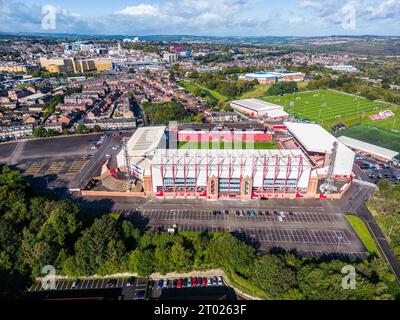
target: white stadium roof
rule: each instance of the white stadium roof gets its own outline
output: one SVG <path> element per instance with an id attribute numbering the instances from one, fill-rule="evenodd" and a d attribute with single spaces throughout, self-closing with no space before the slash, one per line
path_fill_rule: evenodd
<path id="1" fill-rule="evenodd" d="M 253 99 L 245 99 L 232 101 L 231 103 L 251 110 L 258 111 L 264 111 L 276 109 L 283 109 L 283 107 L 275 104 L 252 98 Z"/>
<path id="2" fill-rule="evenodd" d="M 383 158 L 388 160 L 392 160 L 400 153 L 386 148 L 381 147 L 368 143 L 355 139 L 346 136 L 342 136 L 337 139 L 347 146 L 354 149 Z"/>
<path id="3" fill-rule="evenodd" d="M 312 152 L 323 153 L 331 151 L 333 147 L 333 143 L 338 140 L 334 136 L 324 129 L 319 125 L 315 124 L 304 123 L 284 122 L 287 128 L 291 133 L 302 145 L 307 151 Z M 340 142 L 339 147 L 340 149 Z"/>
<path id="4" fill-rule="evenodd" d="M 354 152 L 319 125 L 315 124 L 303 123 L 283 122 L 290 132 L 295 138 L 304 148 L 307 152 L 326 153 L 331 153 L 334 142 L 338 141 L 338 147 L 334 169 L 334 173 L 338 175 L 351 175 L 355 155 Z M 326 166 L 323 170 L 319 170 L 322 174 L 327 168 Z"/>
<path id="5" fill-rule="evenodd" d="M 127 146 L 129 156 L 143 156 L 149 153 L 153 153 L 160 143 L 165 131 L 166 126 L 154 126 L 150 127 L 142 127 L 138 128 L 129 140 Z"/>

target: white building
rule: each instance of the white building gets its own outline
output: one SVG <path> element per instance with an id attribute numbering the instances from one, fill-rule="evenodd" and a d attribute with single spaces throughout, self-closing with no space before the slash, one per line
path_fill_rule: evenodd
<path id="1" fill-rule="evenodd" d="M 316 163 L 318 159 L 322 158 L 322 163 L 318 163 L 319 165 L 314 172 L 319 176 L 326 175 L 329 165 L 329 157 L 331 153 L 335 142 L 338 142 L 338 147 L 335 161 L 333 174 L 338 177 L 349 177 L 352 173 L 353 164 L 354 164 L 355 153 L 318 124 L 299 123 L 285 122 L 284 124 L 288 130 L 289 133 L 295 138 L 296 142 L 312 159 L 313 155 Z"/>
<path id="2" fill-rule="evenodd" d="M 391 162 L 396 161 L 395 157 L 399 155 L 399 152 L 378 146 L 368 143 L 355 139 L 346 136 L 342 136 L 337 139 L 347 146 L 352 149 L 361 152 L 374 158 L 381 161 L 387 162 Z"/>
<path id="3" fill-rule="evenodd" d="M 264 117 L 271 121 L 275 121 L 282 120 L 288 117 L 288 113 L 284 111 L 284 109 L 282 106 L 256 99 L 252 98 L 253 99 L 245 99 L 233 101 L 230 102 L 230 106 L 234 109 L 242 112 L 251 116 L 258 117 Z"/>
<path id="4" fill-rule="evenodd" d="M 326 66 L 327 69 L 330 69 L 336 71 L 342 72 L 346 72 L 351 73 L 358 72 L 360 71 L 356 68 L 350 65 L 338 65 L 334 66 Z"/>

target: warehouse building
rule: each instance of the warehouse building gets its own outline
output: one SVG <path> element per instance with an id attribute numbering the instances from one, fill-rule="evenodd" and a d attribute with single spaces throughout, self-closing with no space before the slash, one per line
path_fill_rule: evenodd
<path id="1" fill-rule="evenodd" d="M 263 101 L 258 99 L 250 98 L 252 99 L 245 99 L 233 101 L 230 102 L 230 106 L 234 109 L 254 117 L 263 118 L 267 120 L 272 122 L 281 121 L 285 119 L 289 116 L 287 112 L 285 112 L 283 107 L 272 103 Z"/>
<path id="2" fill-rule="evenodd" d="M 331 174 L 339 195 L 350 184 L 355 153 L 318 125 L 299 123 L 284 122 L 288 134 L 276 149 L 213 149 L 203 148 L 191 149 L 177 148 L 172 142 L 189 137 L 199 141 L 212 137 L 211 131 L 200 132 L 178 131 L 163 126 L 138 128 L 128 142 L 126 150 L 121 150 L 117 157 L 118 170 L 128 172 L 134 177 L 141 180 L 146 196 L 167 197 L 182 197 L 212 199 L 227 198 L 249 199 L 256 198 L 301 198 L 305 197 L 316 198 L 325 192 L 321 188 L 328 175 Z M 246 135 L 265 133 L 248 131 Z M 246 138 L 254 141 L 258 138 Z M 337 144 L 336 150 L 333 144 Z"/>

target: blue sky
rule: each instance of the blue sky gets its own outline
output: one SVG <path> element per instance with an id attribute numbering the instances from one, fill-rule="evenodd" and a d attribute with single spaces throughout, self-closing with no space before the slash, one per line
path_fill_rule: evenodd
<path id="1" fill-rule="evenodd" d="M 362 34 L 389 35 L 400 35 L 400 0 L 204 0 L 171 0 L 167 1 L 155 0 L 37 0 L 0 0 L 0 31 L 7 32 L 29 31 L 34 32 L 52 32 L 141 35 L 158 34 L 223 35 L 258 36 L 317 36 L 339 34 L 357 35 Z M 56 12 L 55 29 L 48 30 L 41 27 L 44 14 L 42 10 L 43 5 L 51 5 Z"/>

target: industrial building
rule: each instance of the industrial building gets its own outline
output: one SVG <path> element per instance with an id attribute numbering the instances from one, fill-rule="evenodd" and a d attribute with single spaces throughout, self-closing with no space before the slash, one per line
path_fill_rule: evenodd
<path id="1" fill-rule="evenodd" d="M 285 112 L 283 107 L 272 103 L 253 98 L 249 99 L 245 99 L 233 101 L 230 102 L 230 106 L 234 109 L 251 116 L 260 118 L 264 118 L 269 121 L 275 122 L 276 121 L 281 121 L 287 118 L 290 115 L 286 112 Z"/>
<path id="2" fill-rule="evenodd" d="M 296 82 L 303 81 L 305 77 L 305 74 L 300 72 L 277 71 L 272 72 L 262 71 L 263 72 L 250 73 L 240 76 L 239 75 L 239 79 L 252 81 L 257 79 L 260 84 L 272 84 L 278 82 L 289 82 L 293 81 Z"/>
<path id="3" fill-rule="evenodd" d="M 191 140 L 202 141 L 215 138 L 213 131 L 180 130 L 175 128 L 168 129 L 163 126 L 138 128 L 117 156 L 118 170 L 139 180 L 143 186 L 143 192 L 146 196 L 167 197 L 182 197 L 212 199 L 227 198 L 249 199 L 256 198 L 322 198 L 334 194 L 339 197 L 351 183 L 354 152 L 318 125 L 286 122 L 287 135 L 282 138 L 276 149 L 257 149 L 249 147 L 245 149 L 228 148 L 222 149 L 212 149 L 204 148 L 192 149 L 178 148 L 176 142 Z M 254 141 L 266 137 L 264 132 L 245 132 L 247 139 Z M 237 137 L 243 138 L 243 131 Z M 227 139 L 228 143 L 235 139 Z"/>
<path id="4" fill-rule="evenodd" d="M 80 59 L 71 58 L 52 58 L 40 57 L 40 66 L 50 72 L 57 73 L 81 73 L 93 71 L 103 71 L 112 69 L 112 60 L 109 58 Z"/>

